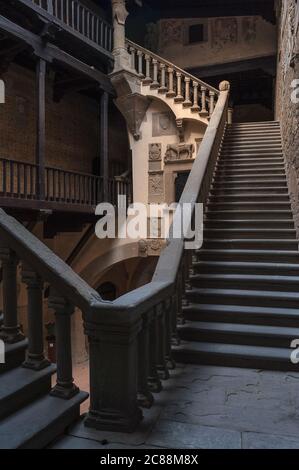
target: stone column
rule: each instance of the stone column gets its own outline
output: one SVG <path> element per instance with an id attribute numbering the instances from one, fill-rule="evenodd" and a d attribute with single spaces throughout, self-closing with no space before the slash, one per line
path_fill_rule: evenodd
<path id="1" fill-rule="evenodd" d="M 125 3 L 125 0 L 111 0 L 112 8 L 113 23 L 114 33 L 114 41 L 113 54 L 115 59 L 114 70 L 113 72 L 119 71 L 124 69 L 127 70 L 132 71 L 130 60 L 130 56 L 127 50 L 125 42 L 125 25 L 128 14 Z"/>
<path id="2" fill-rule="evenodd" d="M 8 248 L 6 248 L 0 245 L 0 259 L 2 262 L 3 277 L 2 281 L 3 297 L 3 325 L 1 329 L 0 336 L 6 343 L 11 344 L 24 340 L 24 336 L 20 331 L 20 326 L 18 322 L 17 297 L 17 270 L 18 260 L 16 254 Z"/>
<path id="3" fill-rule="evenodd" d="M 28 342 L 29 342 L 26 360 L 23 364 L 23 367 L 34 370 L 41 370 L 49 366 L 50 362 L 45 359 L 44 353 L 43 330 L 43 280 L 32 270 L 30 268 L 23 265 L 22 270 L 22 281 L 27 285 L 28 301 Z"/>

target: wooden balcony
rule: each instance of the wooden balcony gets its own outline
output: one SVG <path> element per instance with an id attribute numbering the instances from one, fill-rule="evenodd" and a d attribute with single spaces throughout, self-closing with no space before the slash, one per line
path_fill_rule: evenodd
<path id="1" fill-rule="evenodd" d="M 126 195 L 129 203 L 131 199 L 131 183 L 128 179 L 108 178 L 108 193 L 105 197 L 104 190 L 104 178 L 90 174 L 68 171 L 61 169 L 46 166 L 43 179 L 44 187 L 44 197 L 39 196 L 38 165 L 19 161 L 0 158 L 0 203 L 1 207 L 21 208 L 33 210 L 46 209 L 67 212 L 93 213 L 97 204 L 104 201 L 116 205 L 118 195 Z"/>

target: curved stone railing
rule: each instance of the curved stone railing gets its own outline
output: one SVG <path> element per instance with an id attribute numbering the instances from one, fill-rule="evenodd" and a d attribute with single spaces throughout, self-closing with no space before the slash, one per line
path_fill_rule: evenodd
<path id="1" fill-rule="evenodd" d="M 181 103 L 184 109 L 189 107 L 192 112 L 197 113 L 203 118 L 210 117 L 215 109 L 215 105 L 219 96 L 219 90 L 207 84 L 191 74 L 178 67 L 172 63 L 127 39 L 126 43 L 131 59 L 131 67 L 139 76 L 144 86 L 149 86 L 151 90 L 155 90 L 160 94 L 171 100 L 175 103 Z"/>
<path id="2" fill-rule="evenodd" d="M 103 301 L 97 292 L 88 285 L 66 264 L 21 224 L 0 209 L 0 254 L 3 270 L 3 330 L 9 341 L 18 342 L 22 337 L 19 332 L 16 299 L 11 293 L 16 291 L 17 264 L 21 259 L 24 264 L 23 281 L 28 284 L 33 282 L 36 287 L 27 293 L 35 297 L 28 302 L 29 348 L 26 366 L 36 370 L 47 365 L 43 354 L 42 331 L 42 310 L 37 311 L 33 306 L 42 305 L 41 298 L 43 281 L 51 285 L 49 303 L 56 315 L 57 349 L 57 384 L 51 393 L 66 400 L 79 391 L 72 379 L 71 341 L 70 318 L 76 306 L 83 312 L 84 329 L 89 339 L 90 365 L 90 410 L 85 420 L 86 426 L 116 431 L 133 431 L 142 418 L 140 406 L 150 407 L 154 401 L 153 394 L 162 390 L 161 379 L 169 378 L 169 369 L 176 367 L 172 359 L 171 344 L 177 338 L 176 328 L 181 315 L 181 307 L 191 262 L 191 252 L 184 250 L 184 239 L 176 239 L 170 236 L 166 247 L 160 257 L 152 281 L 148 284 L 125 295 L 112 302 Z M 229 84 L 223 81 L 216 106 L 208 126 L 179 203 L 190 203 L 194 209 L 195 202 L 206 203 L 227 120 Z M 174 213 L 174 218 L 180 217 L 180 209 Z"/>

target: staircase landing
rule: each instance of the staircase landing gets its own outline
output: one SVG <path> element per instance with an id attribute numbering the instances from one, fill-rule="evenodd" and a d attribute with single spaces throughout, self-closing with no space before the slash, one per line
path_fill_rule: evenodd
<path id="1" fill-rule="evenodd" d="M 274 448 L 299 449 L 298 424 L 297 412 L 299 404 L 298 386 L 299 382 L 299 365 L 298 372 L 279 372 L 211 366 L 186 365 L 180 364 L 175 371 L 171 371 L 171 379 L 163 382 L 164 390 L 155 396 L 156 402 L 151 410 L 144 410 L 144 419 L 137 431 L 132 434 L 101 432 L 85 428 L 82 421 L 69 429 L 68 433 L 49 448 L 56 449 L 96 449 L 100 450 L 117 449 L 195 449 L 241 449 Z"/>

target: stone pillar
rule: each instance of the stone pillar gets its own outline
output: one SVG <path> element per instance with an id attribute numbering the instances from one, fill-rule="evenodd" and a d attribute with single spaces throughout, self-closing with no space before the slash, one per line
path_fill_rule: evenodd
<path id="1" fill-rule="evenodd" d="M 128 14 L 125 3 L 125 0 L 111 0 L 112 8 L 113 23 L 114 33 L 114 42 L 113 53 L 115 60 L 114 69 L 113 73 L 124 69 L 132 72 L 130 61 L 130 56 L 127 50 L 125 42 L 125 25 Z"/>
<path id="2" fill-rule="evenodd" d="M 137 315 L 127 315 L 125 311 L 120 310 L 117 314 L 110 312 L 104 316 L 95 311 L 85 316 L 84 327 L 89 339 L 90 371 L 90 410 L 85 420 L 85 426 L 101 430 L 124 432 L 133 432 L 142 418 L 142 413 L 137 403 L 137 370 L 138 338 L 142 325 L 142 319 Z"/>
<path id="3" fill-rule="evenodd" d="M 72 376 L 72 358 L 71 335 L 71 316 L 75 309 L 63 298 L 58 295 L 51 294 L 49 301 L 49 308 L 53 309 L 55 313 L 56 352 L 57 360 L 57 385 L 52 389 L 51 394 L 53 396 L 65 399 L 69 399 L 79 393 L 79 388 L 74 384 L 74 380 Z"/>
<path id="4" fill-rule="evenodd" d="M 10 345 L 21 341 L 25 338 L 20 331 L 20 326 L 18 322 L 17 297 L 17 270 L 18 260 L 16 254 L 11 250 L 0 245 L 0 259 L 2 262 L 3 277 L 2 278 L 3 302 L 3 325 L 0 334 L 0 338 Z"/>
<path id="5" fill-rule="evenodd" d="M 23 266 L 22 269 L 22 281 L 27 285 L 28 301 L 28 342 L 29 342 L 26 360 L 23 364 L 23 367 L 34 370 L 41 370 L 49 366 L 50 362 L 45 359 L 44 353 L 43 330 L 43 280 L 33 271 L 29 267 Z"/>

